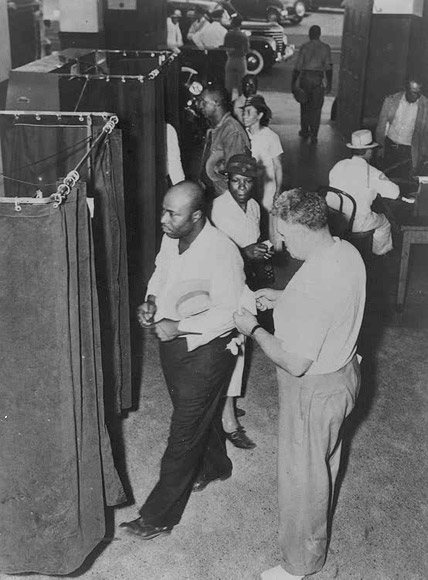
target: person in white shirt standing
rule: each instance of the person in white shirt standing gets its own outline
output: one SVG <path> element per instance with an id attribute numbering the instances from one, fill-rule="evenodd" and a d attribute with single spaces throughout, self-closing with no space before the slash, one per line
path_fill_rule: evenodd
<path id="1" fill-rule="evenodd" d="M 161 222 L 164 233 L 160 250 L 156 259 L 156 269 L 148 285 L 145 301 L 138 309 L 138 320 L 142 327 L 153 329 L 159 340 L 161 364 L 173 406 L 168 444 L 162 459 L 159 480 L 140 510 L 138 519 L 120 524 L 129 532 L 145 540 L 170 533 L 173 527 L 179 523 L 192 491 L 202 491 L 212 481 L 228 479 L 232 472 L 232 463 L 227 455 L 225 437 L 221 422 L 222 412 L 222 399 L 225 395 L 236 360 L 228 347 L 235 334 L 233 317 L 244 288 L 243 262 L 237 246 L 224 234 L 211 225 L 205 216 L 205 195 L 200 185 L 185 180 L 170 189 L 164 198 Z"/>
<path id="2" fill-rule="evenodd" d="M 196 46 L 201 49 L 211 49 L 218 48 L 224 45 L 225 37 L 227 33 L 227 29 L 222 25 L 223 11 L 222 9 L 218 9 L 209 14 L 212 21 L 195 33 L 192 38 L 193 41 Z"/>
<path id="3" fill-rule="evenodd" d="M 260 209 L 259 205 L 252 195 L 256 183 L 257 173 L 257 164 L 255 159 L 248 155 L 238 154 L 230 158 L 225 169 L 225 173 L 228 178 L 228 190 L 220 196 L 214 199 L 212 208 L 211 217 L 213 224 L 235 242 L 240 249 L 246 266 L 247 279 L 251 274 L 252 266 L 255 261 L 261 262 L 265 259 L 271 257 L 271 253 L 266 245 L 258 242 L 260 235 Z M 242 336 L 241 350 L 238 354 L 234 371 L 229 386 L 223 412 L 223 426 L 228 440 L 238 448 L 251 449 L 257 446 L 248 437 L 236 418 L 245 412 L 239 408 L 235 414 L 235 402 L 237 397 L 241 396 L 243 385 L 243 376 L 245 360 L 245 342 Z"/>
<path id="4" fill-rule="evenodd" d="M 376 131 L 376 137 L 378 141 L 384 148 L 384 170 L 390 177 L 400 177 L 406 179 L 420 169 L 423 162 L 428 159 L 428 100 L 422 93 L 422 83 L 415 79 L 411 79 L 407 82 L 405 91 L 396 93 L 385 98 L 382 106 Z"/>
<path id="5" fill-rule="evenodd" d="M 261 573 L 262 580 L 300 580 L 321 570 L 326 559 L 335 485 L 339 469 L 344 421 L 354 407 L 360 386 L 360 369 L 355 351 L 365 307 L 366 274 L 363 261 L 358 251 L 348 242 L 331 236 L 328 227 L 328 209 L 325 200 L 317 193 L 296 189 L 281 194 L 275 202 L 274 211 L 278 213 L 278 229 L 290 254 L 304 263 L 283 291 L 269 288 L 256 291 L 259 310 L 273 309 L 275 335 L 271 334 L 261 327 L 254 316 L 244 309 L 233 316 L 239 332 L 253 338 L 266 355 L 276 365 L 279 397 L 278 461 L 279 539 L 282 558 L 281 565 Z"/>
<path id="6" fill-rule="evenodd" d="M 279 136 L 272 130 L 268 126 L 272 116 L 272 112 L 261 95 L 256 95 L 249 98 L 245 103 L 243 115 L 243 122 L 250 140 L 252 154 L 257 161 L 259 169 L 259 192 L 262 196 L 261 200 L 265 213 L 262 219 L 262 232 L 268 231 L 268 237 L 278 251 L 282 248 L 277 233 L 275 217 L 270 213 L 273 205 L 274 198 L 282 192 L 283 176 L 283 167 L 282 163 L 283 149 Z M 265 224 L 267 218 L 269 222 L 268 229 Z"/>
<path id="7" fill-rule="evenodd" d="M 178 52 L 183 45 L 182 33 L 180 28 L 179 21 L 182 16 L 181 10 L 176 9 L 171 12 L 167 19 L 167 47 L 172 50 Z"/>
<path id="8" fill-rule="evenodd" d="M 369 163 L 372 158 L 374 148 L 378 147 L 378 143 L 373 142 L 371 130 L 364 129 L 352 133 L 351 140 L 346 146 L 354 151 L 352 158 L 340 161 L 330 170 L 329 179 L 329 185 L 350 194 L 356 201 L 356 214 L 353 226 L 353 232 L 363 232 L 375 229 L 373 240 L 373 253 L 379 256 L 388 252 L 393 248 L 391 229 L 391 225 L 386 216 L 372 211 L 371 206 L 377 196 L 393 200 L 398 198 L 400 194 L 398 185 L 389 180 L 384 174 Z M 334 207 L 333 197 L 327 196 L 327 202 Z"/>

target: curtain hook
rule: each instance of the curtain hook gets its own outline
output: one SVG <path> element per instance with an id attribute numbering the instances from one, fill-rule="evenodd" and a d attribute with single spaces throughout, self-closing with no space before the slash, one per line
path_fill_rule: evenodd
<path id="1" fill-rule="evenodd" d="M 37 121 L 40 121 L 41 120 L 41 116 L 40 115 L 36 115 L 36 117 L 35 117 Z"/>
<path id="2" fill-rule="evenodd" d="M 126 81 L 126 80 L 125 76 L 122 76 L 121 79 L 122 83 L 125 83 Z"/>
<path id="3" fill-rule="evenodd" d="M 15 211 L 20 212 L 22 211 L 22 209 L 19 203 L 19 198 L 17 197 L 15 197 L 14 204 L 15 204 L 14 207 Z"/>

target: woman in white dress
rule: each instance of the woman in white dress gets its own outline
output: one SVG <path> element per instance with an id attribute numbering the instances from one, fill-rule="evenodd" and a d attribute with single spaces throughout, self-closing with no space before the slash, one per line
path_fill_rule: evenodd
<path id="1" fill-rule="evenodd" d="M 258 182 L 262 205 L 266 212 L 271 212 L 274 198 L 281 193 L 283 177 L 282 158 L 283 150 L 279 136 L 267 126 L 273 114 L 261 95 L 256 95 L 246 100 L 243 115 L 243 122 L 251 142 L 251 151 L 258 164 L 259 174 Z M 274 223 L 273 217 L 269 215 L 269 238 L 276 248 L 279 249 L 279 242 Z"/>

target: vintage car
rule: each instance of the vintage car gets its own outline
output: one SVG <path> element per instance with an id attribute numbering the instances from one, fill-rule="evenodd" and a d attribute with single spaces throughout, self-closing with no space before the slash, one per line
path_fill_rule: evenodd
<path id="1" fill-rule="evenodd" d="M 306 4 L 306 10 L 311 12 L 315 12 L 322 8 L 332 8 L 343 9 L 345 6 L 345 0 L 305 0 Z"/>
<path id="2" fill-rule="evenodd" d="M 241 27 L 242 31 L 248 35 L 250 43 L 250 52 L 247 56 L 247 68 L 249 73 L 258 74 L 263 70 L 269 69 L 276 63 L 290 58 L 294 52 L 294 46 L 288 45 L 288 39 L 282 27 L 277 22 L 259 21 L 244 21 Z M 189 21 L 196 6 L 200 6 L 207 12 L 207 16 L 221 5 L 225 14 L 224 24 L 226 28 L 230 26 L 230 20 L 232 12 L 230 3 L 223 3 L 207 0 L 168 0 L 168 6 L 180 10 L 182 14 L 180 25 L 183 30 L 183 39 L 185 40 L 187 31 L 189 27 Z M 188 42 L 182 49 L 188 65 L 193 66 L 190 60 L 199 58 L 196 53 L 197 49 Z M 223 66 L 227 54 L 219 48 L 214 52 L 217 56 L 210 58 L 220 66 Z"/>
<path id="3" fill-rule="evenodd" d="M 306 14 L 306 7 L 305 0 L 232 0 L 232 4 L 237 11 L 241 14 L 244 19 L 252 20 L 253 19 L 275 21 L 282 25 L 290 23 L 300 23 Z"/>

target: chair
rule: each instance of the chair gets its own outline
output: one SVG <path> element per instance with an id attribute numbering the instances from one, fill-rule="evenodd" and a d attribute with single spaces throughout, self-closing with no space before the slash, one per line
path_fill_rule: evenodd
<path id="1" fill-rule="evenodd" d="M 363 232 L 353 232 L 352 229 L 356 213 L 356 201 L 351 195 L 339 189 L 329 186 L 322 186 L 317 190 L 325 199 L 328 193 L 335 194 L 339 200 L 339 210 L 329 206 L 329 227 L 332 235 L 345 239 L 357 248 L 366 264 L 368 263 L 372 256 L 372 250 L 374 229 Z M 348 199 L 351 204 L 351 212 L 345 213 L 344 208 L 344 201 Z"/>

